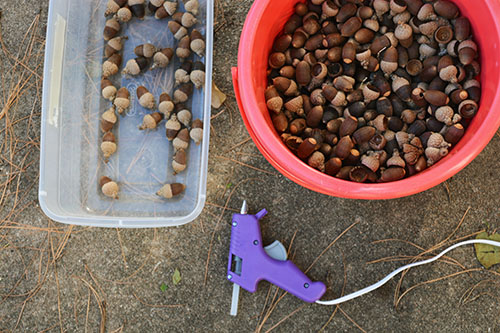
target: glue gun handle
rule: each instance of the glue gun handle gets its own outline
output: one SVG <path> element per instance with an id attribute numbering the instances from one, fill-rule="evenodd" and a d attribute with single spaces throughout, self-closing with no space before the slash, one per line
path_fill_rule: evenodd
<path id="1" fill-rule="evenodd" d="M 279 261 L 268 257 L 266 265 L 268 265 L 264 271 L 266 275 L 264 279 L 274 284 L 292 294 L 307 302 L 312 303 L 320 299 L 326 290 L 326 286 L 321 282 L 312 282 L 291 260 L 283 261 Z"/>

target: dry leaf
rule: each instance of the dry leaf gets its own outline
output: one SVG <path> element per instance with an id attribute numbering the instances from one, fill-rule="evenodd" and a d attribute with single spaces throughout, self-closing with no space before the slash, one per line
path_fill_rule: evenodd
<path id="1" fill-rule="evenodd" d="M 500 264 L 500 248 L 495 246 L 484 244 L 475 244 L 476 255 L 480 263 L 487 269 L 488 269 L 494 265 Z M 487 232 L 483 232 L 477 235 L 476 239 L 484 239 L 496 241 L 500 241 L 500 234 L 495 233 L 489 236 Z"/>
<path id="2" fill-rule="evenodd" d="M 176 285 L 181 282 L 181 277 L 180 273 L 178 269 L 175 269 L 174 273 L 172 277 L 172 278 L 174 285 Z"/>
<path id="3" fill-rule="evenodd" d="M 212 80 L 212 99 L 211 103 L 212 107 L 217 109 L 220 108 L 225 101 L 227 97 L 215 84 Z"/>

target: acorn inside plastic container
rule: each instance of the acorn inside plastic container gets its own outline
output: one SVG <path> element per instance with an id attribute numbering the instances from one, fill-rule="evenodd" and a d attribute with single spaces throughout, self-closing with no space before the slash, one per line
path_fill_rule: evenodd
<path id="1" fill-rule="evenodd" d="M 461 14 L 469 19 L 474 36 L 479 48 L 481 71 L 480 79 L 482 88 L 482 94 L 479 109 L 467 128 L 463 137 L 444 158 L 431 167 L 413 176 L 397 181 L 382 183 L 356 183 L 332 177 L 313 168 L 300 160 L 283 142 L 274 128 L 270 114 L 266 104 L 265 93 L 267 86 L 267 75 L 268 61 L 274 40 L 281 32 L 286 22 L 293 13 L 296 3 L 306 1 L 290 0 L 277 1 L 265 0 L 256 0 L 248 15 L 241 35 L 238 56 L 238 67 L 232 70 L 234 88 L 242 117 L 249 133 L 260 151 L 273 166 L 284 175 L 295 182 L 312 190 L 333 196 L 358 199 L 388 199 L 406 196 L 421 192 L 439 184 L 457 173 L 472 161 L 490 141 L 500 125 L 500 64 L 498 60 L 500 48 L 500 3 L 496 0 L 482 0 L 474 1 L 458 0 L 452 1 L 459 7 Z"/>

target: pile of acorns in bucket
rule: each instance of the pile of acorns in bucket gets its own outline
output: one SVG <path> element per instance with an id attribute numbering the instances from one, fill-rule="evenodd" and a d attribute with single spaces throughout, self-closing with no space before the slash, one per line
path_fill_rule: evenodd
<path id="1" fill-rule="evenodd" d="M 187 166 L 187 150 L 191 139 L 199 145 L 203 137 L 203 122 L 199 119 L 192 120 L 192 113 L 185 104 L 193 93 L 193 87 L 200 89 L 205 85 L 205 65 L 200 61 L 192 62 L 189 58 L 195 53 L 201 61 L 205 51 L 205 42 L 200 32 L 193 28 L 197 21 L 196 17 L 199 11 L 199 0 L 184 0 L 184 11 L 180 10 L 178 1 L 152 0 L 146 5 L 146 0 L 108 0 L 105 16 L 110 17 L 106 22 L 103 34 L 106 45 L 104 49 L 105 60 L 102 66 L 102 75 L 101 88 L 103 98 L 112 102 L 113 106 L 101 115 L 101 128 L 104 134 L 100 148 L 106 161 L 117 151 L 116 138 L 112 131 L 118 120 L 116 113 L 121 114 L 131 106 L 130 93 L 126 87 L 117 88 L 109 78 L 119 73 L 122 62 L 121 53 L 126 36 L 119 36 L 121 24 L 129 22 L 135 17 L 142 20 L 148 12 L 159 20 L 171 18 L 168 22 L 168 28 L 178 42 L 175 50 L 169 47 L 161 47 L 148 43 L 136 46 L 134 50 L 136 58 L 128 60 L 121 74 L 133 76 L 141 75 L 152 63 L 151 69 L 163 69 L 170 65 L 175 54 L 183 63 L 175 72 L 175 89 L 172 99 L 166 91 L 159 96 L 159 104 L 156 105 L 155 98 L 145 86 L 138 86 L 136 93 L 140 105 L 154 112 L 145 115 L 139 130 L 155 130 L 163 119 L 167 119 L 166 124 L 166 138 L 171 141 L 175 152 L 172 163 L 174 174 L 184 171 Z M 119 184 L 104 175 L 98 182 L 103 194 L 109 197 L 118 199 Z M 165 184 L 156 194 L 160 196 L 169 199 L 182 193 L 186 189 L 183 183 Z"/>
<path id="2" fill-rule="evenodd" d="M 275 39 L 269 59 L 269 85 L 265 92 L 265 98 L 274 125 L 286 146 L 310 166 L 337 178 L 359 182 L 385 182 L 398 180 L 417 173 L 438 162 L 463 135 L 467 124 L 477 111 L 481 93 L 480 84 L 476 79 L 480 72 L 477 46 L 472 38 L 469 20 L 461 16 L 456 5 L 446 0 L 429 1 L 413 0 L 311 0 L 307 3 L 297 3 L 294 13 L 286 23 L 282 34 Z"/>

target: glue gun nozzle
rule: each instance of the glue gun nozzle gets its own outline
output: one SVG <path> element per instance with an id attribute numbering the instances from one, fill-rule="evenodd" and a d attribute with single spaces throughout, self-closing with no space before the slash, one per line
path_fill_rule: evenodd
<path id="1" fill-rule="evenodd" d="M 241 207 L 240 214 L 247 214 L 248 210 L 248 206 L 246 200 L 244 200 Z"/>

